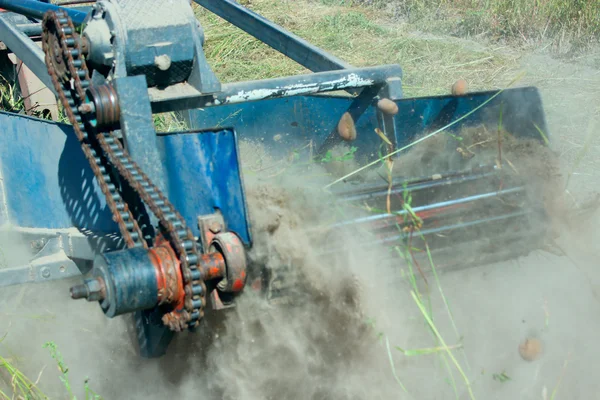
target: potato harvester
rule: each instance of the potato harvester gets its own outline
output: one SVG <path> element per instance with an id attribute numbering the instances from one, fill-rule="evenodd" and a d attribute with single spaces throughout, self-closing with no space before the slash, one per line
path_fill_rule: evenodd
<path id="1" fill-rule="evenodd" d="M 339 129 L 355 132 L 353 159 L 363 165 L 381 158 L 382 140 L 376 129 L 389 140 L 384 151 L 393 151 L 460 118 L 443 133 L 459 134 L 464 127 L 484 124 L 495 130 L 500 116 L 505 130 L 522 136 L 540 139 L 539 131 L 547 132 L 540 96 L 534 87 L 415 98 L 402 98 L 402 67 L 395 65 L 356 68 L 324 51 L 232 0 L 194 0 L 200 5 L 303 66 L 312 73 L 255 81 L 220 83 L 203 53 L 204 33 L 188 0 L 104 0 L 60 7 L 43 1 L 25 0 L 0 0 L 0 42 L 56 97 L 66 119 L 66 124 L 21 113 L 0 112 L 0 226 L 32 247 L 28 263 L 0 268 L 0 286 L 41 282 L 83 275 L 83 280 L 71 288 L 71 297 L 97 303 L 108 318 L 133 312 L 142 357 L 163 356 L 175 332 L 196 330 L 206 311 L 232 307 L 245 287 L 251 285 L 246 254 L 253 244 L 240 165 L 238 140 L 257 140 L 273 152 L 309 151 L 305 143 L 312 143 L 313 158 L 322 159 L 344 140 Z M 477 262 L 517 256 L 521 247 L 526 253 L 545 228 L 543 207 L 514 207 L 508 198 L 526 201 L 525 187 L 514 182 L 504 183 L 499 165 L 482 165 L 463 170 L 445 170 L 426 176 L 407 176 L 391 185 L 380 179 L 347 180 L 331 187 L 342 203 L 368 204 L 386 212 L 367 214 L 334 223 L 333 230 L 358 225 L 371 232 L 372 245 L 404 242 L 415 233 L 407 212 L 421 220 L 412 246 L 425 239 L 441 264 L 449 264 L 476 242 L 493 244 Z M 182 132 L 156 132 L 153 118 L 154 114 L 178 112 L 191 130 Z M 405 206 L 408 193 L 411 200 L 410 209 Z M 345 251 L 332 244 L 330 251 Z M 390 157 L 403 158 L 402 151 Z"/>

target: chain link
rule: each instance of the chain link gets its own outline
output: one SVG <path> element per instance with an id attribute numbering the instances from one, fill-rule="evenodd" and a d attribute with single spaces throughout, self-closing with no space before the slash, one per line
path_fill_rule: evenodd
<path id="1" fill-rule="evenodd" d="M 96 132 L 78 108 L 86 102 L 86 89 L 91 86 L 90 76 L 82 52 L 80 39 L 71 20 L 64 11 L 50 11 L 45 14 L 43 22 L 43 48 L 48 71 L 66 113 L 103 193 L 127 247 L 148 247 L 137 222 L 110 176 L 107 167 L 109 162 L 134 190 L 159 221 L 161 232 L 169 242 L 180 260 L 184 282 L 185 298 L 183 310 L 175 310 L 163 316 L 163 323 L 175 331 L 182 331 L 186 327 L 194 328 L 204 314 L 206 288 L 202 274 L 198 268 L 199 254 L 196 240 L 182 217 L 161 191 L 154 184 L 130 156 L 114 132 Z"/>

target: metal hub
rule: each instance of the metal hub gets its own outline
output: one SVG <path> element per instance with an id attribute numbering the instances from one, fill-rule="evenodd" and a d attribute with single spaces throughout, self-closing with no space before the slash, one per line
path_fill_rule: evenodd
<path id="1" fill-rule="evenodd" d="M 200 306 L 194 298 L 199 293 L 190 292 L 190 287 L 185 285 L 185 281 L 180 269 L 180 262 L 169 242 L 159 236 L 155 246 L 149 249 L 137 248 L 106 253 L 98 256 L 94 262 L 92 276 L 81 284 L 71 288 L 71 298 L 99 302 L 105 314 L 110 318 L 127 313 L 159 307 L 169 311 L 165 313 L 162 319 L 163 323 L 174 331 L 181 331 L 187 326 L 180 318 L 174 317 L 178 312 Z M 245 286 L 246 276 L 246 260 L 242 243 L 233 232 L 218 234 L 214 241 L 223 244 L 222 250 L 201 255 L 197 268 L 206 281 L 215 281 L 218 288 L 227 293 L 239 292 Z"/>

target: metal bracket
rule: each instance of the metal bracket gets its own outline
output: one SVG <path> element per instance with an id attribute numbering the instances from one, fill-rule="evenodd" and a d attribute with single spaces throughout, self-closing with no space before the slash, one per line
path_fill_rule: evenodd
<path id="1" fill-rule="evenodd" d="M 28 264 L 12 268 L 0 269 L 0 287 L 8 286 L 27 283 L 38 283 L 77 276 L 81 274 L 80 270 L 73 260 L 68 257 L 63 248 L 61 237 L 55 237 L 48 240 L 42 240 L 31 244 L 42 247 L 37 254 Z"/>
<path id="2" fill-rule="evenodd" d="M 226 231 L 225 222 L 223 217 L 218 210 L 213 214 L 198 216 L 198 224 L 200 232 L 200 237 L 204 254 L 209 251 L 209 246 L 216 235 L 225 231 Z M 218 292 L 215 288 L 210 294 L 209 299 L 211 310 L 222 310 L 235 307 L 235 303 L 231 303 L 225 304 L 220 297 Z"/>
<path id="3" fill-rule="evenodd" d="M 215 235 L 221 232 L 226 230 L 225 225 L 224 218 L 218 210 L 216 213 L 208 215 L 200 216 L 198 218 L 198 227 L 199 225 L 201 243 L 203 248 L 203 252 L 208 252 L 208 247 L 214 238 Z"/>

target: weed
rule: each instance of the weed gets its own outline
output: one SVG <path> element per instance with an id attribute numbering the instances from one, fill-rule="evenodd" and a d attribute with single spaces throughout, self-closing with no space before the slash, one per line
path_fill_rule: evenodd
<path id="1" fill-rule="evenodd" d="M 69 395 L 69 400 L 76 400 L 72 390 L 68 375 L 69 370 L 64 361 L 61 354 L 58 350 L 57 345 L 53 342 L 47 342 L 43 347 L 48 349 L 52 358 L 55 360 L 59 371 L 61 375 L 60 378 L 64 385 Z M 102 400 L 101 396 L 97 395 L 89 386 L 88 379 L 86 379 L 84 383 L 85 399 L 88 400 Z"/>
<path id="2" fill-rule="evenodd" d="M 176 113 L 170 112 L 172 113 L 162 113 L 153 115 L 153 120 L 156 132 L 178 132 L 184 131 L 188 129 L 186 125 L 180 117 Z"/>
<path id="3" fill-rule="evenodd" d="M 500 373 L 494 373 L 492 376 L 493 379 L 501 383 L 504 383 L 510 380 L 511 378 L 503 371 Z"/>
<path id="4" fill-rule="evenodd" d="M 24 110 L 24 99 L 19 95 L 18 90 L 16 84 L 11 84 L 7 79 L 0 75 L 0 86 L 4 88 L 0 93 L 0 110 L 18 113 Z"/>
<path id="5" fill-rule="evenodd" d="M 56 361 L 59 371 L 61 374 L 60 378 L 69 394 L 69 398 L 74 399 L 74 398 L 68 377 L 68 369 L 64 362 L 60 353 L 57 348 L 56 344 L 52 342 L 48 342 L 42 347 L 49 349 L 50 354 L 52 358 Z"/>
<path id="6" fill-rule="evenodd" d="M 474 394 L 471 387 L 471 383 L 460 365 L 445 342 L 426 309 L 414 291 L 411 290 L 411 294 L 414 300 L 426 321 L 438 340 L 446 351 L 448 355 L 463 378 L 471 399 L 474 400 L 475 398 Z"/>
<path id="7" fill-rule="evenodd" d="M 354 159 L 354 155 L 357 150 L 357 148 L 353 146 L 352 146 L 349 151 L 345 152 L 343 155 L 339 156 L 333 156 L 332 152 L 331 150 L 327 151 L 325 155 L 320 159 L 321 163 L 328 163 L 334 161 L 340 162 L 347 161 Z M 299 158 L 297 157 L 299 156 L 297 152 L 298 151 L 294 152 L 295 156 L 295 158 Z"/>
<path id="8" fill-rule="evenodd" d="M 9 359 L 0 356 L 0 372 L 5 371 L 8 378 L 6 383 L 9 385 L 12 392 L 12 396 L 10 396 L 0 389 L 0 400 L 11 400 L 16 398 L 26 400 L 47 400 L 48 398 L 37 386 L 37 381 L 35 382 L 31 381 L 28 377 L 15 367 Z M 6 336 L 6 333 L 0 340 L 2 342 Z M 37 379 L 41 376 L 41 371 Z M 5 378 L 3 374 L 1 378 Z"/>

